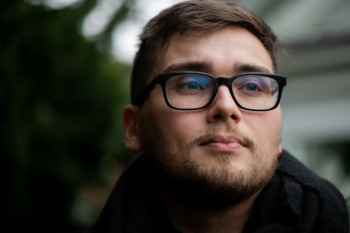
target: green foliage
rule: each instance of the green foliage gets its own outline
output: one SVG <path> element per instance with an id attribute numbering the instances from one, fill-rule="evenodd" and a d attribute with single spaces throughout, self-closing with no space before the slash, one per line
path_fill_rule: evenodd
<path id="1" fill-rule="evenodd" d="M 77 189 L 81 186 L 99 178 L 96 182 L 104 181 L 101 163 L 106 157 L 114 161 L 123 160 L 129 158 L 123 146 L 121 116 L 123 107 L 128 100 L 128 80 L 129 66 L 115 61 L 110 55 L 97 52 L 96 42 L 88 42 L 79 32 L 78 25 L 93 5 L 93 1 L 88 1 L 79 8 L 68 8 L 60 10 L 49 10 L 39 5 L 32 5 L 22 1 L 10 0 L 0 2 L 1 27 L 0 42 L 0 99 L 2 108 L 1 115 L 1 166 L 4 182 L 2 188 L 4 195 L 2 209 L 6 218 L 0 229 L 1 232 L 24 232 L 30 230 L 37 232 L 76 232 L 82 229 L 71 217 L 71 210 Z"/>

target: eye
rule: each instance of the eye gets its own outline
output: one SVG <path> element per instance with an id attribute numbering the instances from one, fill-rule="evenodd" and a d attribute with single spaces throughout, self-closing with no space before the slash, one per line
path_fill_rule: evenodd
<path id="1" fill-rule="evenodd" d="M 251 91 L 260 91 L 261 89 L 257 83 L 249 82 L 251 83 L 247 83 L 243 85 L 240 89 L 242 90 Z"/>
<path id="2" fill-rule="evenodd" d="M 264 94 L 271 94 L 271 79 L 268 77 L 254 75 L 250 76 L 251 75 L 247 76 L 244 76 L 240 77 L 235 80 L 234 79 L 233 86 L 234 90 L 243 93 L 247 95 L 255 95 L 253 96 Z"/>
<path id="3" fill-rule="evenodd" d="M 205 88 L 202 84 L 197 81 L 199 80 L 189 80 L 185 79 L 179 86 L 179 88 L 183 89 L 194 90 L 203 90 Z"/>
<path id="4" fill-rule="evenodd" d="M 210 89 L 212 89 L 213 85 L 212 81 L 208 78 L 204 76 L 197 76 L 192 75 L 188 76 L 178 76 L 177 79 L 177 88 L 178 90 L 189 91 L 200 91 Z"/>
<path id="5" fill-rule="evenodd" d="M 182 75 L 177 75 L 170 78 L 167 83 L 166 86 L 166 90 L 168 95 L 177 95 L 175 96 L 183 95 L 181 96 L 190 95 L 194 96 L 197 95 L 207 95 L 211 93 L 213 91 L 214 87 L 214 81 L 210 78 L 202 75 L 192 74 L 180 74 Z"/>
<path id="6" fill-rule="evenodd" d="M 238 87 L 237 85 L 237 90 L 251 92 L 259 92 L 263 91 L 263 85 L 256 80 L 245 80 L 241 82 L 240 82 Z"/>

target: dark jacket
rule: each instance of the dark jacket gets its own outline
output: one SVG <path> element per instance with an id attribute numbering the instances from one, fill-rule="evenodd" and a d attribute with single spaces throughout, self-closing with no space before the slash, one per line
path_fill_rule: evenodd
<path id="1" fill-rule="evenodd" d="M 345 200 L 338 190 L 330 183 L 318 177 L 288 153 L 284 150 L 279 159 L 279 166 L 274 176 L 259 195 L 254 205 L 253 215 L 246 224 L 244 232 L 271 232 L 275 233 L 292 232 L 302 233 L 307 232 L 328 233 L 349 233 L 349 220 Z M 142 155 L 132 163 L 123 173 L 114 189 L 93 229 L 95 233 L 153 233 L 177 232 L 173 227 L 162 206 L 154 184 L 147 161 Z"/>

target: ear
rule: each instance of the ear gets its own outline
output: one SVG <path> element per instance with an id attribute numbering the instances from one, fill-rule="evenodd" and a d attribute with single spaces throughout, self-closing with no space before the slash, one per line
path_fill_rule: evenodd
<path id="1" fill-rule="evenodd" d="M 139 109 L 137 106 L 133 105 L 127 105 L 124 110 L 123 115 L 124 136 L 124 139 L 126 147 L 130 152 L 134 152 L 137 153 L 142 151 L 142 145 L 139 133 L 138 126 L 138 113 Z"/>
<path id="2" fill-rule="evenodd" d="M 281 155 L 283 150 L 281 146 L 280 145 L 278 151 L 279 155 Z"/>

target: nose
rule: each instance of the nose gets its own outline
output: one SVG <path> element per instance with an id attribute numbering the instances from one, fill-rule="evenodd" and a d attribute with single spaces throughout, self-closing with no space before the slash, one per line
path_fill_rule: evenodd
<path id="1" fill-rule="evenodd" d="M 220 85 L 218 89 L 217 93 L 213 101 L 209 107 L 208 116 L 208 122 L 212 122 L 220 120 L 222 121 L 226 121 L 231 119 L 237 123 L 242 120 L 242 118 L 241 109 L 238 107 L 233 98 L 230 91 L 226 85 Z"/>

